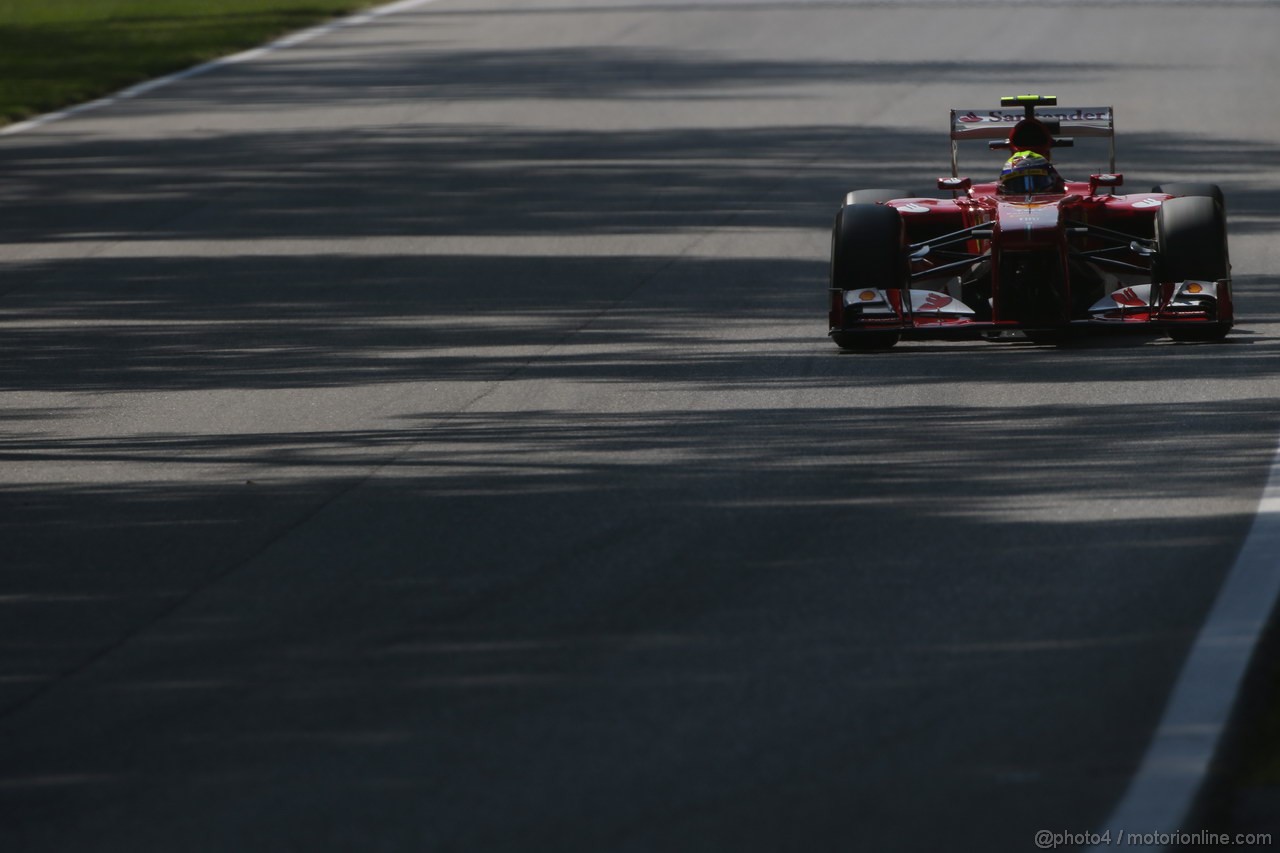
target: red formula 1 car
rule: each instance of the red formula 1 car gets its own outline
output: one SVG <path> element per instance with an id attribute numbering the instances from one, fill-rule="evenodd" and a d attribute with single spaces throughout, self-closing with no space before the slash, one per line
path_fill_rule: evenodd
<path id="1" fill-rule="evenodd" d="M 829 294 L 830 337 L 843 349 L 884 349 L 903 339 L 974 337 L 1027 339 L 1057 343 L 1085 331 L 1143 330 L 1185 341 L 1222 340 L 1233 324 L 1233 312 L 1223 196 L 1217 185 L 1188 183 L 1156 185 L 1151 192 L 1116 194 L 1124 176 L 1116 173 L 1113 109 L 1058 107 L 1053 96 L 1024 95 L 1001 99 L 1001 109 L 951 111 L 952 176 L 938 179 L 938 189 L 952 192 L 953 198 L 918 197 L 896 190 L 861 190 L 848 193 L 834 223 Z M 1062 181 L 1050 159 L 1051 149 L 1073 146 L 1075 136 L 1110 140 L 1110 170 L 1082 182 Z M 989 148 L 1012 154 L 999 182 L 977 183 L 959 175 L 957 148 L 965 140 L 987 140 Z"/>

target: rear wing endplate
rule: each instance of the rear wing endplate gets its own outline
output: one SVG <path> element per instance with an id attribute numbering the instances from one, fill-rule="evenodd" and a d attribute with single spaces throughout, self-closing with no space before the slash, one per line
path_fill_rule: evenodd
<path id="1" fill-rule="evenodd" d="M 1037 105 L 1032 108 L 1013 106 L 996 109 L 987 108 L 970 110 L 952 109 L 950 115 L 950 134 L 952 150 L 952 176 L 958 176 L 958 143 L 967 140 L 1006 140 L 1014 126 L 1034 110 L 1033 116 L 1046 125 L 1052 134 L 1068 134 L 1073 137 L 1106 138 L 1110 140 L 1110 160 L 1109 171 L 1115 172 L 1115 140 L 1113 108 L 1109 106 L 1095 107 L 1061 107 L 1054 105 Z"/>

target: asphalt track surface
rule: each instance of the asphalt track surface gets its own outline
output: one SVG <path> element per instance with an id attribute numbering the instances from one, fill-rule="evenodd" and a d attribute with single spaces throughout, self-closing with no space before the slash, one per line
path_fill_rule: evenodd
<path id="1" fill-rule="evenodd" d="M 1248 3 L 438 2 L 0 141 L 0 542 L 0 850 L 262 850 L 603 851 L 1032 850 L 1035 830 L 1090 831 L 1109 815 L 1138 763 L 1189 647 L 1250 524 L 1280 431 L 1278 117 L 1262 83 L 1276 79 L 1280 7 Z M 1039 89 L 1070 103 L 1116 105 L 1121 169 L 1138 190 L 1163 180 L 1218 180 L 1227 192 L 1240 324 L 1225 345 L 1102 341 L 1062 350 L 1025 344 L 915 343 L 875 356 L 841 356 L 824 337 L 828 227 L 846 189 L 927 183 L 947 170 L 946 110 Z M 1067 174 L 1103 165 L 1082 149 L 1061 157 Z M 975 175 L 995 174 L 997 157 L 966 151 Z"/>

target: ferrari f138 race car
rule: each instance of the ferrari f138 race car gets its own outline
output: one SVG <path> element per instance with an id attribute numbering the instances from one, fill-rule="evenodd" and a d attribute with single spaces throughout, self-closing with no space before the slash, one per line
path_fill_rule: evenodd
<path id="1" fill-rule="evenodd" d="M 951 111 L 952 174 L 936 182 L 951 198 L 913 196 L 905 191 L 872 189 L 849 192 L 834 221 L 829 292 L 830 337 L 844 350 L 885 349 L 904 339 L 976 337 L 1060 342 L 1089 331 L 1145 331 L 1183 341 L 1221 340 L 1234 324 L 1223 193 L 1215 184 L 1173 183 L 1155 186 L 1151 192 L 1116 194 L 1124 179 L 1115 170 L 1115 133 L 1112 107 L 1058 107 L 1054 96 L 1022 95 L 1001 99 L 1001 109 Z M 1110 170 L 1080 182 L 1062 180 L 1052 162 L 1051 150 L 1074 145 L 1075 137 L 1109 140 Z M 999 181 L 979 184 L 959 175 L 958 146 L 968 140 L 981 140 L 1010 157 Z"/>

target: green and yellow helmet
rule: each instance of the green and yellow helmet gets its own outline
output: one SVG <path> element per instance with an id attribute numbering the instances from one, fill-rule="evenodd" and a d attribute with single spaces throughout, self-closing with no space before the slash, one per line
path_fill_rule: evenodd
<path id="1" fill-rule="evenodd" d="M 1001 173 L 999 186 L 1000 192 L 1018 194 L 1054 192 L 1060 188 L 1060 179 L 1047 158 L 1035 152 L 1025 150 L 1015 152 L 1005 163 Z"/>

